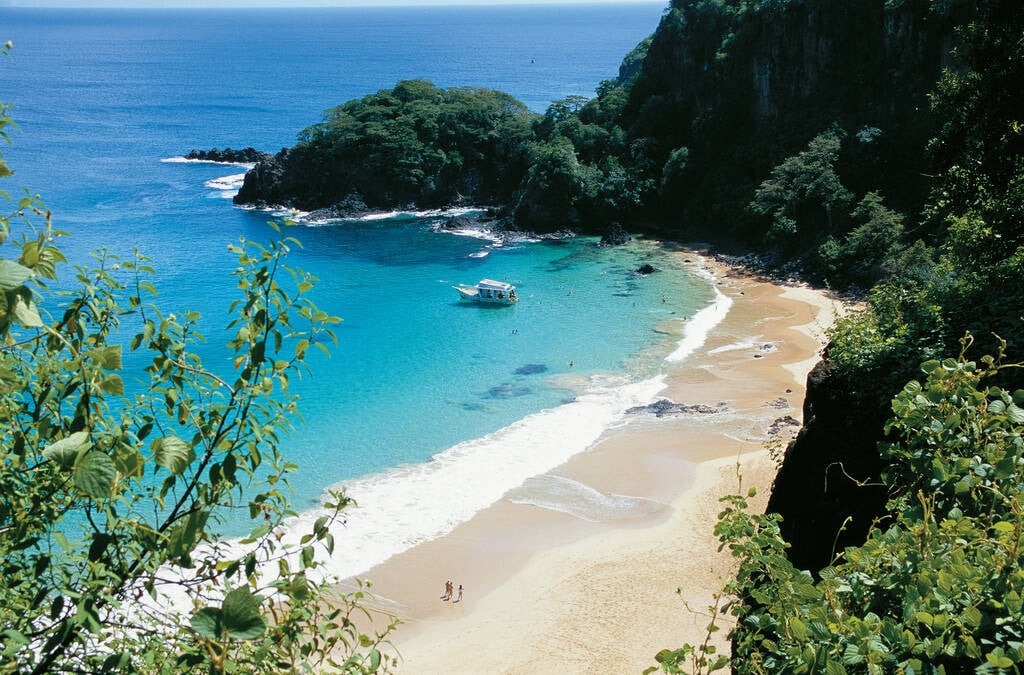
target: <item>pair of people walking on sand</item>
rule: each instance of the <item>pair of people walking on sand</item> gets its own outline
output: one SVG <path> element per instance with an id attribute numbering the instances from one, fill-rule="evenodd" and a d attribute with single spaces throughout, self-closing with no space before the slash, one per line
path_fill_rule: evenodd
<path id="1" fill-rule="evenodd" d="M 447 580 L 445 584 L 445 589 L 444 594 L 439 598 L 443 601 L 447 601 L 452 600 L 454 593 L 454 586 L 451 580 Z M 463 596 L 463 585 L 459 583 L 457 596 L 453 601 L 453 603 L 457 603 L 461 601 Z"/>

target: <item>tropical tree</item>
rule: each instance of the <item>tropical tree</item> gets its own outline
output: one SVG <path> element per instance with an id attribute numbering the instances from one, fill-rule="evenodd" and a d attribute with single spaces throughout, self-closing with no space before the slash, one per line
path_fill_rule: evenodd
<path id="1" fill-rule="evenodd" d="M 812 228 L 816 232 L 833 230 L 833 209 L 838 206 L 844 206 L 854 197 L 843 185 L 835 168 L 838 160 L 844 133 L 833 128 L 819 134 L 809 141 L 805 149 L 793 156 L 787 158 L 773 169 L 769 178 L 762 182 L 748 208 L 753 214 L 771 217 L 770 235 L 781 240 L 792 239 L 800 231 L 812 225 L 810 219 L 823 211 L 828 229 L 817 226 Z"/>

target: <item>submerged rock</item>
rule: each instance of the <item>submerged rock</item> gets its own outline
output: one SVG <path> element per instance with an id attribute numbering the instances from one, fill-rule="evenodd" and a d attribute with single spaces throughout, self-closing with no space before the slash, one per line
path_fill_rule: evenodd
<path id="1" fill-rule="evenodd" d="M 659 269 L 654 267 L 648 263 L 645 263 L 635 270 L 635 274 L 644 276 L 660 271 Z"/>
<path id="2" fill-rule="evenodd" d="M 493 387 L 488 390 L 487 397 L 494 399 L 505 399 L 526 396 L 533 393 L 531 388 L 508 383 L 506 383 Z"/>
<path id="3" fill-rule="evenodd" d="M 517 375 L 531 375 L 543 373 L 549 369 L 545 364 L 527 364 L 518 368 L 513 372 Z"/>

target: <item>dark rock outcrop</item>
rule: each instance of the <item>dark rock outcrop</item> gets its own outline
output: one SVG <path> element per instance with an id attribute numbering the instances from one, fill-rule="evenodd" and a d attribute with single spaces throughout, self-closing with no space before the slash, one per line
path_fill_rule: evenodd
<path id="1" fill-rule="evenodd" d="M 716 405 L 675 403 L 667 399 L 660 400 L 644 406 L 638 406 L 627 409 L 627 414 L 637 414 L 641 413 L 652 414 L 659 418 L 669 416 L 696 414 L 704 415 L 721 413 L 726 411 L 727 407 L 724 402 L 720 402 Z"/>
<path id="2" fill-rule="evenodd" d="M 233 203 L 240 204 L 272 205 L 283 204 L 291 205 L 285 201 L 284 179 L 290 153 L 289 149 L 285 148 L 275 155 L 266 158 L 262 160 L 246 173 L 243 184 L 233 199 Z"/>
<path id="3" fill-rule="evenodd" d="M 643 276 L 658 272 L 660 269 L 656 268 L 648 263 L 645 263 L 635 270 L 635 274 Z"/>
<path id="4" fill-rule="evenodd" d="M 862 544 L 875 517 L 882 513 L 888 495 L 879 478 L 883 465 L 877 447 L 887 415 L 881 407 L 859 404 L 850 395 L 856 388 L 836 375 L 836 366 L 827 359 L 818 363 L 808 376 L 803 412 L 804 425 L 787 449 L 767 506 L 767 512 L 782 514 L 782 535 L 791 546 L 787 555 L 797 568 L 816 572 L 831 563 L 834 556 L 848 546 Z"/>
<path id="5" fill-rule="evenodd" d="M 476 220 L 463 216 L 454 216 L 448 218 L 440 225 L 441 229 L 448 230 L 461 230 L 472 229 L 476 224 Z"/>
<path id="6" fill-rule="evenodd" d="M 793 427 L 802 427 L 801 423 L 796 419 L 789 415 L 787 415 L 776 419 L 770 424 L 767 430 L 767 436 L 778 436 L 788 429 L 792 430 Z"/>
<path id="7" fill-rule="evenodd" d="M 631 238 L 623 229 L 619 222 L 612 222 L 609 226 L 607 231 L 601 238 L 599 245 L 606 246 L 615 246 L 622 245 L 629 242 Z"/>
<path id="8" fill-rule="evenodd" d="M 367 214 L 370 210 L 362 199 L 359 194 L 350 194 L 348 197 L 328 207 L 311 211 L 308 217 L 311 220 L 328 220 L 335 219 L 354 218 Z"/>
<path id="9" fill-rule="evenodd" d="M 223 149 L 213 148 L 209 150 L 202 150 L 192 149 L 185 157 L 186 159 L 216 162 L 248 164 L 258 162 L 270 157 L 269 153 L 259 151 L 250 146 L 240 149 L 234 149 L 227 147 Z"/>

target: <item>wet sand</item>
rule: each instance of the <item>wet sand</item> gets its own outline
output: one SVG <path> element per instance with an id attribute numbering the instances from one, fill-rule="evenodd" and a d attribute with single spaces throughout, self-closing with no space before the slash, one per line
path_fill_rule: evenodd
<path id="1" fill-rule="evenodd" d="M 771 437 L 785 444 L 799 427 L 806 374 L 815 362 L 838 306 L 821 292 L 797 286 L 779 286 L 718 263 L 685 254 L 713 274 L 718 289 L 734 303 L 702 347 L 679 364 L 666 364 L 666 388 L 660 395 L 676 403 L 703 404 L 703 411 L 657 417 L 649 412 L 633 414 L 628 424 L 608 432 L 596 445 L 550 473 L 584 485 L 612 499 L 619 495 L 641 498 L 648 507 L 626 517 L 591 521 L 560 511 L 502 499 L 443 537 L 418 546 L 361 575 L 372 581 L 378 609 L 403 620 L 392 638 L 401 673 L 636 673 L 653 664 L 657 651 L 703 640 L 707 618 L 701 614 L 731 572 L 729 554 L 718 552 L 713 530 L 721 495 L 758 488 L 752 507 L 762 509 L 777 468 L 764 444 Z M 447 578 L 466 589 L 461 603 L 440 600 Z"/>

